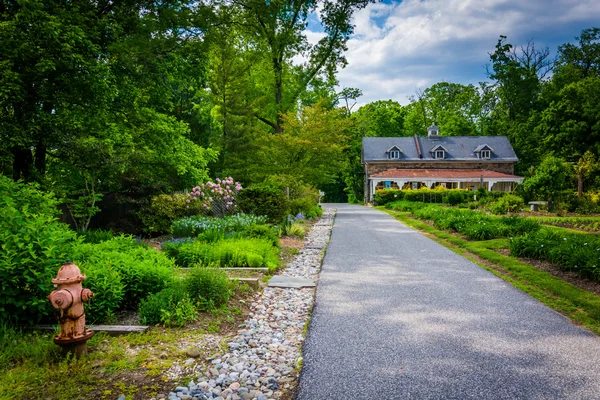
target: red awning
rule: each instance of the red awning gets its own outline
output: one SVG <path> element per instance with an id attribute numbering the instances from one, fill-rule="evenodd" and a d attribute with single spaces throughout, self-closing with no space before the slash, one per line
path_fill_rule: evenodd
<path id="1" fill-rule="evenodd" d="M 380 173 L 371 175 L 370 178 L 392 178 L 399 179 L 403 178 L 412 179 L 437 179 L 441 180 L 448 179 L 479 179 L 482 177 L 485 179 L 522 179 L 522 177 L 514 175 L 502 173 L 494 171 L 484 170 L 477 170 L 441 169 L 390 169 Z"/>

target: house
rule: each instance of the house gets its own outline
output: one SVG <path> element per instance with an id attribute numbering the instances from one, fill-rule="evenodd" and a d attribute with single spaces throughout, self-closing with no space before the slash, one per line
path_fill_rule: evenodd
<path id="1" fill-rule="evenodd" d="M 439 127 L 432 125 L 428 130 L 428 137 L 363 137 L 361 157 L 365 173 L 365 202 L 372 202 L 375 190 L 386 188 L 415 189 L 423 187 L 433 188 L 440 185 L 449 188 L 456 188 L 472 190 L 482 186 L 491 191 L 511 191 L 516 183 L 523 183 L 523 177 L 514 175 L 514 164 L 518 159 L 506 136 L 439 136 Z"/>

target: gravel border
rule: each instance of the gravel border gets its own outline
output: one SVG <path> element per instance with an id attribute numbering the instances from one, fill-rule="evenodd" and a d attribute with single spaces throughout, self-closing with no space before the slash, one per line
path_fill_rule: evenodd
<path id="1" fill-rule="evenodd" d="M 212 365 L 186 386 L 179 386 L 167 396 L 169 400 L 185 399 L 192 400 L 210 399 L 219 400 L 263 400 L 278 399 L 295 389 L 302 363 L 302 347 L 314 300 L 315 288 L 278 288 L 266 287 L 262 293 L 257 293 L 252 300 L 249 317 L 240 327 L 239 333 L 228 342 L 229 352 L 217 354 L 208 359 Z M 317 280 L 325 250 L 329 240 L 337 209 L 325 209 L 320 220 L 313 225 L 305 240 L 303 248 L 280 274 Z M 167 397 L 161 394 L 157 399 Z"/>

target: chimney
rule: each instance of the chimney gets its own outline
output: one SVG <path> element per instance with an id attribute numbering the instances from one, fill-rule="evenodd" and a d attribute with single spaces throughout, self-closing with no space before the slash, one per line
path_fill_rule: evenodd
<path id="1" fill-rule="evenodd" d="M 432 124 L 428 129 L 428 137 L 436 136 L 437 137 L 439 133 L 439 130 L 440 128 L 434 124 Z"/>

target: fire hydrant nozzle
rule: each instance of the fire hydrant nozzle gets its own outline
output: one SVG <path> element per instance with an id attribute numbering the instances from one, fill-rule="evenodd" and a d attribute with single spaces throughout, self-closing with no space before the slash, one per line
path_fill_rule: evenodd
<path id="1" fill-rule="evenodd" d="M 59 320 L 61 328 L 60 334 L 56 335 L 54 339 L 55 343 L 70 351 L 73 351 L 78 356 L 82 354 L 86 351 L 86 341 L 92 337 L 95 332 L 88 330 L 85 326 L 85 316 L 83 302 L 87 301 L 93 297 L 93 293 L 88 289 L 83 289 L 81 283 L 86 277 L 75 264 L 67 263 L 60 268 L 56 278 L 51 281 L 58 287 L 49 295 L 49 299 L 52 305 L 55 309 L 60 310 L 60 315 Z"/>

